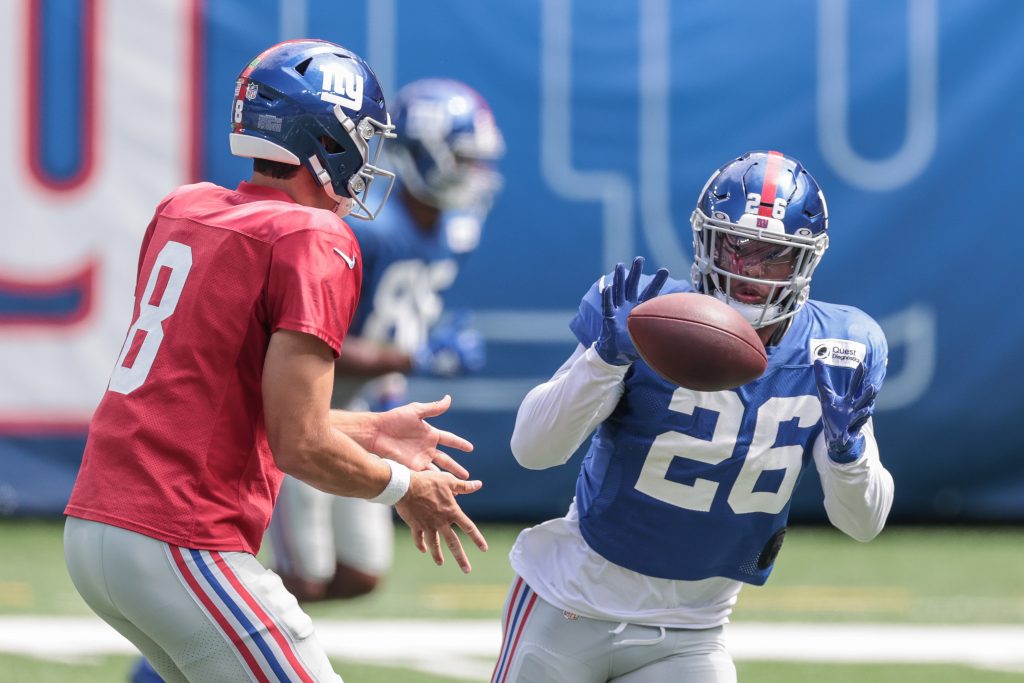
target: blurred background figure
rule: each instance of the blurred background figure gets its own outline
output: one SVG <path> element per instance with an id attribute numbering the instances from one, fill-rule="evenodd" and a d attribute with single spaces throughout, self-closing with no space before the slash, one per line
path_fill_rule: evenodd
<path id="1" fill-rule="evenodd" d="M 470 327 L 467 311 L 444 315 L 444 297 L 456 279 L 461 263 L 479 244 L 484 222 L 503 181 L 494 164 L 504 155 L 504 142 L 488 103 L 469 86 L 450 79 L 424 79 L 406 85 L 395 95 L 392 113 L 398 137 L 385 150 L 399 177 L 395 193 L 374 222 L 353 222 L 363 259 L 363 288 L 354 323 L 336 367 L 333 406 L 341 408 L 384 410 L 406 402 L 406 374 L 451 378 L 481 370 L 486 359 L 483 337 Z M 301 601 L 356 597 L 372 591 L 391 565 L 393 540 L 391 508 L 357 499 L 330 496 L 295 479 L 286 477 L 270 530 L 275 567 L 287 586 Z"/>

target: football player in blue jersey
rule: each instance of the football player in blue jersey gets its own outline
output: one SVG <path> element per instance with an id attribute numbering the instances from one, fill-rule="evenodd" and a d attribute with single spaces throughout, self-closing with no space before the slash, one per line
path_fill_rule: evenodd
<path id="1" fill-rule="evenodd" d="M 767 580 L 784 537 L 791 496 L 802 472 L 813 463 L 823 484 L 825 509 L 832 524 L 859 541 L 869 541 L 881 531 L 893 499 L 893 480 L 880 461 L 871 421 L 874 399 L 885 375 L 887 344 L 879 325 L 859 309 L 809 300 L 811 277 L 828 245 L 828 209 L 817 183 L 798 161 L 774 151 L 748 153 L 720 167 L 704 187 L 691 220 L 695 255 L 690 281 L 671 280 L 665 270 L 642 276 L 643 258 L 635 259 L 628 273 L 622 264 L 588 290 L 571 325 L 580 345 L 550 380 L 534 388 L 521 404 L 511 442 L 514 455 L 522 466 L 538 470 L 565 463 L 588 435 L 594 432 L 567 515 L 523 531 L 509 554 L 515 577 L 503 612 L 504 642 L 491 680 L 498 682 L 724 683 L 736 681 L 736 670 L 723 642 L 723 630 L 743 584 L 761 585 Z M 669 384 L 640 359 L 626 329 L 626 316 L 635 305 L 661 293 L 693 291 L 713 296 L 739 310 L 756 329 L 767 350 L 768 366 L 762 377 L 733 390 L 701 393 Z"/>
<path id="2" fill-rule="evenodd" d="M 456 278 L 461 261 L 478 246 L 483 222 L 503 181 L 495 166 L 504 152 L 504 141 L 488 103 L 476 91 L 459 81 L 427 78 L 407 85 L 396 94 L 392 113 L 397 135 L 386 151 L 398 175 L 395 195 L 373 222 L 353 222 L 351 226 L 359 242 L 363 261 L 363 291 L 343 353 L 337 362 L 332 406 L 380 410 L 404 403 L 406 374 L 451 377 L 481 369 L 484 362 L 484 344 L 478 332 L 470 328 L 465 313 L 444 317 L 444 295 Z M 372 592 L 392 562 L 393 527 L 390 507 L 360 500 L 332 497 L 289 477 L 282 486 L 270 532 L 276 568 L 288 588 L 303 601 L 353 597 Z"/>

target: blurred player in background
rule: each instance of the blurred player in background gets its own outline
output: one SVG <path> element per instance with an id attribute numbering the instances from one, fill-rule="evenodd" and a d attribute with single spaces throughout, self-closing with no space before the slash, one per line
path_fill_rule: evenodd
<path id="1" fill-rule="evenodd" d="M 504 152 L 504 142 L 487 102 L 472 88 L 455 80 L 425 79 L 408 84 L 396 94 L 392 108 L 397 136 L 385 151 L 390 165 L 398 171 L 397 194 L 374 221 L 351 224 L 362 251 L 363 291 L 342 356 L 337 359 L 333 405 L 338 407 L 383 409 L 404 401 L 406 374 L 447 377 L 480 370 L 484 362 L 484 343 L 479 333 L 467 326 L 468 318 L 463 312 L 443 319 L 445 293 L 455 280 L 462 260 L 478 246 L 483 223 L 503 180 L 494 167 Z M 285 477 L 270 530 L 275 566 L 290 591 L 303 601 L 354 597 L 373 591 L 392 563 L 393 529 L 391 508 L 361 499 L 329 495 L 293 478 Z"/>
<path id="2" fill-rule="evenodd" d="M 520 406 L 511 445 L 519 464 L 535 470 L 563 464 L 595 428 L 568 515 L 521 532 L 509 556 L 516 574 L 503 614 L 504 641 L 492 680 L 498 682 L 722 683 L 736 681 L 736 670 L 723 642 L 723 630 L 742 585 L 766 582 L 784 537 L 791 495 L 803 468 L 814 462 L 825 494 L 824 505 L 831 523 L 857 540 L 868 541 L 881 532 L 893 498 L 893 481 L 880 462 L 870 417 L 886 368 L 887 342 L 875 321 L 855 308 L 808 300 L 811 276 L 827 246 L 828 210 L 817 184 L 798 162 L 777 152 L 753 152 L 725 164 L 707 182 L 692 217 L 695 258 L 690 282 L 668 279 L 666 271 L 642 277 L 643 258 L 637 257 L 627 275 L 622 264 L 589 289 L 571 325 L 580 345 L 549 381 L 534 388 Z M 734 306 L 755 327 L 769 354 L 763 377 L 731 391 L 696 392 L 667 383 L 640 359 L 625 326 L 634 305 L 665 292 L 702 292 Z"/>
<path id="3" fill-rule="evenodd" d="M 66 512 L 65 551 L 70 577 L 89 606 L 141 650 L 166 681 L 338 681 L 308 618 L 277 577 L 256 559 L 284 471 L 330 493 L 393 503 L 412 529 L 416 545 L 442 562 L 441 537 L 466 572 L 470 566 L 452 524 L 457 524 L 483 549 L 485 541 L 459 507 L 454 495 L 477 490 L 479 482 L 461 481 L 437 465 L 467 478 L 469 474 L 436 446 L 472 447 L 466 441 L 434 429 L 421 418 L 441 414 L 449 404 L 411 405 L 378 414 L 330 411 L 334 366 L 358 301 L 362 272 L 358 243 L 341 217 L 350 214 L 372 220 L 383 203 L 368 202 L 367 189 L 379 179 L 390 184 L 395 176 L 375 165 L 382 143 L 394 134 L 381 89 L 372 71 L 357 55 L 326 41 L 300 40 L 275 45 L 257 56 L 239 75 L 232 104 L 231 152 L 254 160 L 252 179 L 232 191 L 206 182 L 177 188 L 160 203 L 141 243 L 134 318 L 108 387 L 93 417 L 82 465 Z"/>

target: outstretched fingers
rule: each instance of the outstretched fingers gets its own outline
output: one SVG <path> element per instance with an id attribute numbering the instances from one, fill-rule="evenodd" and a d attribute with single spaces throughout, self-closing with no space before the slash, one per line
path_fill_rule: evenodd
<path id="1" fill-rule="evenodd" d="M 858 434 L 864 425 L 873 413 L 873 406 L 869 406 L 858 411 L 853 414 L 851 420 L 848 430 L 849 433 L 854 435 Z"/>
<path id="2" fill-rule="evenodd" d="M 473 521 L 460 509 L 455 519 L 455 523 L 474 543 L 481 551 L 487 551 L 489 546 L 484 536 L 479 530 Z"/>
<path id="3" fill-rule="evenodd" d="M 476 546 L 485 552 L 489 548 L 486 539 L 476 526 L 474 522 L 458 507 L 456 506 L 453 521 L 464 533 L 471 538 Z M 482 487 L 482 482 L 478 480 L 466 481 L 454 480 L 448 483 L 453 493 L 457 495 L 472 493 L 478 490 Z"/>
<path id="4" fill-rule="evenodd" d="M 624 304 L 625 298 L 625 287 L 624 283 L 625 277 L 625 268 L 622 263 L 618 263 L 615 267 L 613 275 L 612 290 L 613 303 L 616 308 L 620 307 Z"/>
<path id="5" fill-rule="evenodd" d="M 855 396 L 863 390 L 862 384 L 863 385 L 866 372 L 866 369 L 863 363 L 858 362 L 851 379 L 849 395 Z"/>
<path id="6" fill-rule="evenodd" d="M 638 255 L 632 262 L 625 284 L 625 291 L 624 296 L 626 301 L 633 302 L 637 302 L 637 296 L 639 281 L 643 271 L 644 257 Z"/>
<path id="7" fill-rule="evenodd" d="M 660 268 L 655 273 L 651 280 L 641 294 L 638 301 L 643 302 L 648 300 L 658 295 L 669 277 L 669 271 L 665 268 Z"/>
<path id="8" fill-rule="evenodd" d="M 451 432 L 437 429 L 436 431 L 438 436 L 438 445 L 453 448 L 465 452 L 472 452 L 474 449 L 474 445 L 466 439 Z"/>
<path id="9" fill-rule="evenodd" d="M 821 402 L 833 403 L 835 398 L 835 393 L 827 370 L 824 363 L 820 360 L 816 360 L 813 366 L 818 394 Z"/>
<path id="10" fill-rule="evenodd" d="M 450 456 L 442 451 L 435 451 L 435 455 L 431 464 L 442 470 L 446 471 L 463 480 L 468 479 L 470 473 L 461 465 Z"/>
<path id="11" fill-rule="evenodd" d="M 614 308 L 612 292 L 612 286 L 608 285 L 601 291 L 602 310 L 602 314 L 605 319 L 610 319 L 614 318 Z"/>
<path id="12" fill-rule="evenodd" d="M 471 564 L 458 536 L 451 527 L 447 527 L 441 532 L 444 534 L 448 548 L 463 573 L 470 573 L 472 569 Z"/>
<path id="13" fill-rule="evenodd" d="M 438 416 L 447 411 L 451 404 L 452 400 L 450 395 L 446 394 L 439 400 L 427 403 L 414 403 L 410 404 L 413 408 L 417 416 L 421 419 L 429 418 Z"/>
<path id="14" fill-rule="evenodd" d="M 856 411 L 863 409 L 872 405 L 877 395 L 877 388 L 874 384 L 868 383 L 862 387 L 859 395 L 853 403 L 853 409 Z"/>
<path id="15" fill-rule="evenodd" d="M 427 532 L 429 550 L 434 561 L 437 566 L 442 566 L 444 563 L 444 557 L 442 551 L 440 538 L 436 530 Z"/>
<path id="16" fill-rule="evenodd" d="M 424 538 L 424 529 L 417 527 L 410 527 L 413 542 L 416 548 L 422 553 L 426 553 L 427 550 Z"/>

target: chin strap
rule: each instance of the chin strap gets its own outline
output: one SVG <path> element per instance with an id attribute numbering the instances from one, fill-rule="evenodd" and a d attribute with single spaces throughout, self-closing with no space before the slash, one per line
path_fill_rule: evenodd
<path id="1" fill-rule="evenodd" d="M 337 201 L 334 211 L 339 217 L 344 218 L 350 214 L 352 209 L 353 203 L 352 199 L 341 199 L 339 200 L 332 196 L 331 198 Z"/>

